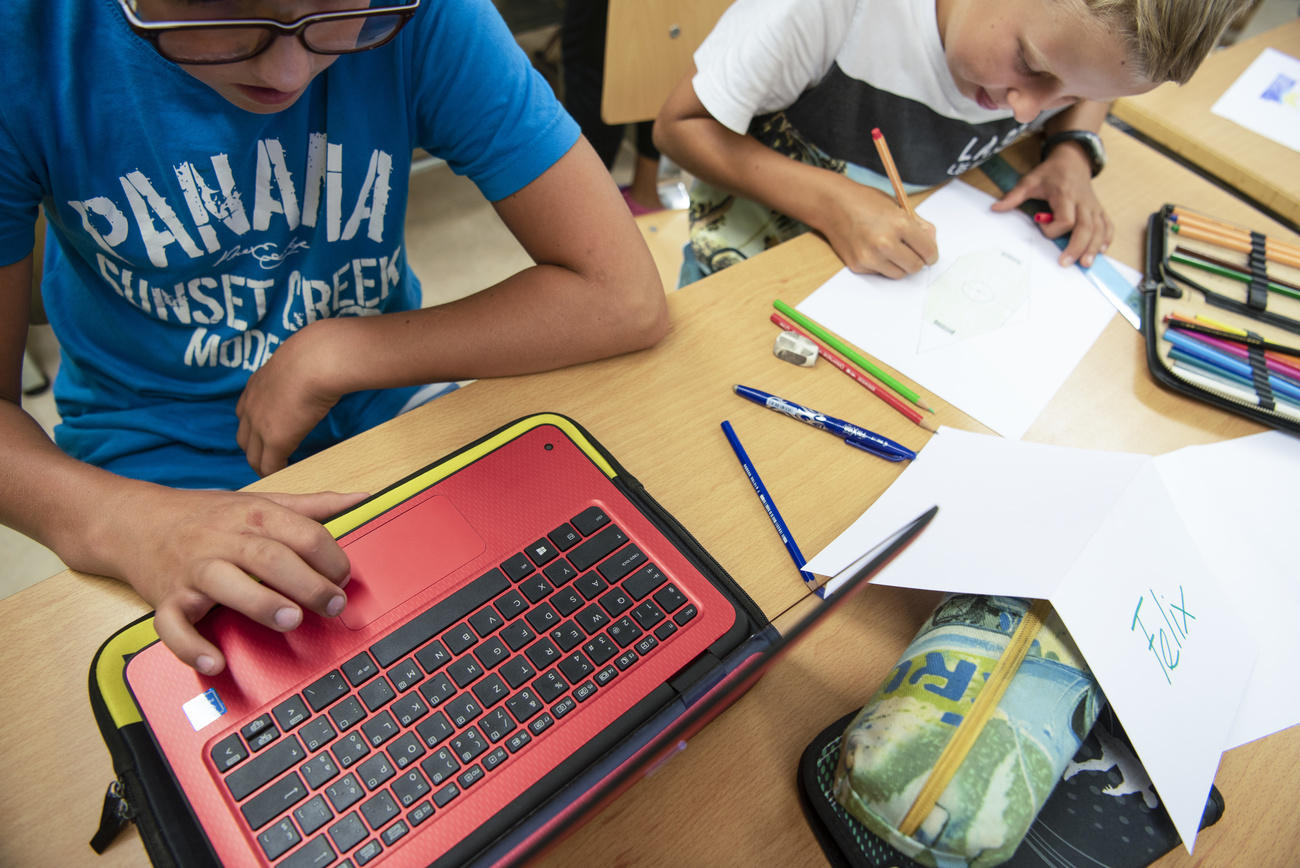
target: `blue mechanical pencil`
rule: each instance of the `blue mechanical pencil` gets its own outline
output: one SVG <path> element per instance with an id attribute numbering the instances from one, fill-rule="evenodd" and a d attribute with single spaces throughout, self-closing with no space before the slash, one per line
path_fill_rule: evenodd
<path id="1" fill-rule="evenodd" d="M 888 438 L 839 419 L 825 415 L 787 400 L 747 386 L 735 385 L 734 390 L 737 394 L 756 403 L 833 434 L 843 439 L 846 443 L 890 461 L 915 460 L 916 453 Z"/>

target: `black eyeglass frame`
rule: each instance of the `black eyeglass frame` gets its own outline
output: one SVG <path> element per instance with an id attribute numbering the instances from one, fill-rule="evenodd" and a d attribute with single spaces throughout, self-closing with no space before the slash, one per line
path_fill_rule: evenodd
<path id="1" fill-rule="evenodd" d="M 217 65 L 241 62 L 257 56 L 265 51 L 274 41 L 274 36 L 297 36 L 304 48 L 313 53 L 325 55 L 340 55 L 358 53 L 382 46 L 393 39 L 420 7 L 422 0 L 414 0 L 398 5 L 367 9 L 312 13 L 287 23 L 271 19 L 231 19 L 209 20 L 143 21 L 131 8 L 126 0 L 116 0 L 133 32 L 150 43 L 161 56 L 175 63 L 186 65 Z M 182 31 L 224 30 L 236 28 L 257 28 L 271 33 L 273 37 L 247 55 L 230 59 L 210 60 L 182 60 L 171 56 L 161 47 L 160 40 L 165 32 Z M 376 17 L 383 15 L 399 15 L 398 25 L 382 40 L 366 47 L 336 51 L 321 51 L 311 46 L 306 39 L 306 27 L 319 22 Z"/>

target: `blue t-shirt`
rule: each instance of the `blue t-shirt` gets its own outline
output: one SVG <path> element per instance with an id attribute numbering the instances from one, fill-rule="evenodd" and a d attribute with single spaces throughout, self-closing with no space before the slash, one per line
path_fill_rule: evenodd
<path id="1" fill-rule="evenodd" d="M 49 219 L 42 300 L 63 354 L 54 392 L 62 420 L 55 439 L 69 454 L 126 475 L 182 486 L 236 487 L 256 478 L 236 444 L 235 404 L 248 378 L 294 331 L 324 317 L 370 315 L 420 307 L 420 286 L 408 265 L 403 235 L 412 151 L 422 147 L 474 181 L 489 200 L 505 198 L 538 177 L 575 143 L 579 130 L 519 48 L 489 0 L 426 1 L 394 41 L 377 49 L 337 58 L 290 108 L 272 115 L 245 113 L 133 35 L 114 0 L 14 0 L 0 19 L 0 43 L 8 45 L 0 69 L 0 265 L 18 261 L 30 252 L 38 205 Z M 412 389 L 348 394 L 305 440 L 297 458 L 394 416 Z"/>

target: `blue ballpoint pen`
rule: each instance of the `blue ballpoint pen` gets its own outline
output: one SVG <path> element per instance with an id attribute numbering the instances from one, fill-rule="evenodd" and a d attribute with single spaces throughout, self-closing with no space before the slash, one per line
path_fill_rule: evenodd
<path id="1" fill-rule="evenodd" d="M 822 414 L 787 400 L 747 386 L 735 385 L 734 390 L 737 394 L 763 406 L 840 437 L 848 444 L 864 450 L 890 461 L 914 460 L 917 453 L 888 438 L 839 419 Z"/>

